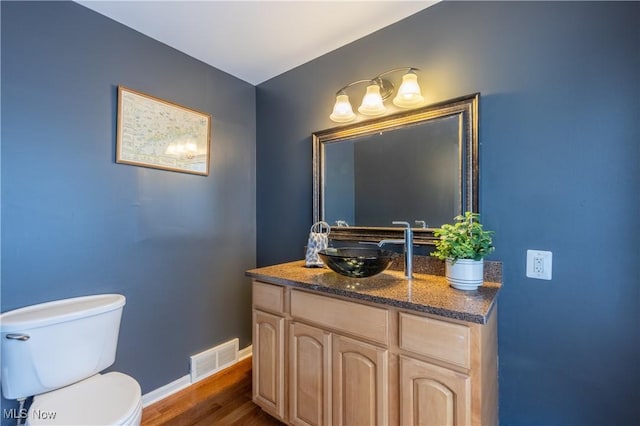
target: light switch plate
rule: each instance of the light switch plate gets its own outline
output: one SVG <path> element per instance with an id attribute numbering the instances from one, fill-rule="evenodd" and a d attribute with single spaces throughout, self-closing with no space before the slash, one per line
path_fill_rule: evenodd
<path id="1" fill-rule="evenodd" d="M 539 250 L 527 250 L 526 276 L 530 278 L 549 280 L 552 280 L 552 252 Z"/>

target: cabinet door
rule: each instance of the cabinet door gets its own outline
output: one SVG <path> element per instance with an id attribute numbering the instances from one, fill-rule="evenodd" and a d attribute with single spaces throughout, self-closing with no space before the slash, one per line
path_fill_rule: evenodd
<path id="1" fill-rule="evenodd" d="M 253 310 L 253 317 L 254 330 L 253 337 L 253 401 L 266 411 L 283 420 L 285 410 L 284 401 L 284 318 L 256 310 Z"/>
<path id="2" fill-rule="evenodd" d="M 309 426 L 331 425 L 330 376 L 330 333 L 301 323 L 292 323 L 289 328 L 289 396 L 289 420 L 292 425 Z"/>
<path id="3" fill-rule="evenodd" d="M 411 358 L 400 356 L 400 403 L 401 425 L 465 426 L 471 423 L 470 408 L 470 379 L 467 375 Z"/>
<path id="4" fill-rule="evenodd" d="M 354 426 L 371 425 L 382 426 L 388 424 L 388 350 L 338 335 L 333 335 L 332 344 L 332 355 L 333 421 L 335 426 Z"/>

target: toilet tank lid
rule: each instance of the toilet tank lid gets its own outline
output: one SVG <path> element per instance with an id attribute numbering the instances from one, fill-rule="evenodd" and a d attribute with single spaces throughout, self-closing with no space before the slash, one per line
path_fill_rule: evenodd
<path id="1" fill-rule="evenodd" d="M 0 332 L 13 332 L 50 325 L 75 319 L 99 314 L 121 308 L 125 305 L 125 296 L 118 294 L 104 294 L 100 295 L 85 296 L 53 301 L 25 307 L 0 314 Z"/>

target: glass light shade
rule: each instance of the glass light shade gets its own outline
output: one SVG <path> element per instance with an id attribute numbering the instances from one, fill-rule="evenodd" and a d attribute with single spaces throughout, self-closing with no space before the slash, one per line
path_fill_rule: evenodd
<path id="1" fill-rule="evenodd" d="M 376 84 L 372 84 L 367 87 L 365 96 L 363 98 L 362 103 L 358 110 L 361 114 L 371 116 L 376 116 L 384 114 L 386 110 L 380 92 L 380 87 Z"/>
<path id="2" fill-rule="evenodd" d="M 402 108 L 406 108 L 415 107 L 421 105 L 424 101 L 417 79 L 417 75 L 413 72 L 409 72 L 403 76 L 401 85 L 396 96 L 393 100 L 393 104 Z"/>
<path id="3" fill-rule="evenodd" d="M 334 106 L 332 114 L 330 115 L 330 119 L 335 122 L 348 122 L 354 120 L 356 116 L 349 101 L 348 95 L 344 94 L 339 94 L 336 98 L 336 102 Z"/>

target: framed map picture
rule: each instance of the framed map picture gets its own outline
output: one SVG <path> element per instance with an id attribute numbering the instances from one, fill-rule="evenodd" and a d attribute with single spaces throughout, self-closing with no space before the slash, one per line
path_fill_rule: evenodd
<path id="1" fill-rule="evenodd" d="M 208 176 L 209 170 L 211 116 L 207 114 L 118 85 L 118 105 L 117 128 L 116 162 L 126 164 L 201 175 Z"/>

